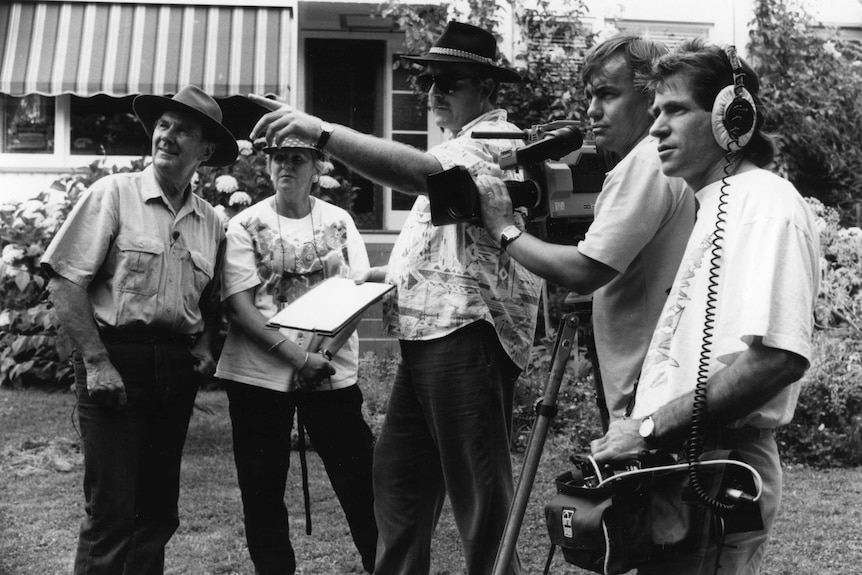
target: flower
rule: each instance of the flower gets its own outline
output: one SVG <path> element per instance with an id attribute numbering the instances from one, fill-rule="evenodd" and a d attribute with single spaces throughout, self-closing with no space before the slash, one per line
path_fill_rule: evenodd
<path id="1" fill-rule="evenodd" d="M 15 216 L 24 220 L 29 220 L 36 224 L 40 223 L 44 218 L 45 204 L 41 201 L 37 199 L 30 199 L 23 202 L 18 206 L 18 210 Z"/>
<path id="2" fill-rule="evenodd" d="M 842 56 L 840 52 L 838 51 L 836 46 L 834 42 L 830 41 L 826 41 L 823 45 L 824 51 L 835 59 L 840 60 Z"/>
<path id="3" fill-rule="evenodd" d="M 322 175 L 319 180 L 319 184 L 320 188 L 325 189 L 336 189 L 340 187 L 340 183 L 334 177 L 326 175 Z"/>
<path id="4" fill-rule="evenodd" d="M 25 256 L 26 252 L 21 246 L 14 244 L 8 244 L 2 248 L 2 261 L 9 265 L 17 265 Z"/>
<path id="5" fill-rule="evenodd" d="M 215 186 L 218 192 L 225 194 L 231 194 L 237 191 L 239 188 L 238 182 L 234 176 L 224 174 L 217 177 L 215 181 Z"/>
<path id="6" fill-rule="evenodd" d="M 230 197 L 228 202 L 230 206 L 239 205 L 251 205 L 252 201 L 250 196 L 246 192 L 240 191 L 235 191 Z"/>
<path id="7" fill-rule="evenodd" d="M 240 156 L 249 156 L 254 153 L 253 144 L 247 140 L 242 139 L 237 141 Z"/>
<path id="8" fill-rule="evenodd" d="M 214 206 L 214 210 L 219 218 L 223 226 L 226 228 L 229 220 L 229 216 L 227 213 L 225 206 L 219 204 L 219 205 Z"/>

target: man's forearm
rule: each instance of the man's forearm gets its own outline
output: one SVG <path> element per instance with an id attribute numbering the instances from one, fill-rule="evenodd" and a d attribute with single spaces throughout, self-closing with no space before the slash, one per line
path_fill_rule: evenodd
<path id="1" fill-rule="evenodd" d="M 723 425 L 740 418 L 771 399 L 787 386 L 798 380 L 804 373 L 807 363 L 800 355 L 765 346 L 757 340 L 731 364 L 711 377 L 707 383 L 706 418 L 709 423 Z M 690 428 L 695 392 L 691 392 L 662 407 L 653 416 L 656 426 L 656 438 L 682 438 Z"/>
<path id="2" fill-rule="evenodd" d="M 348 127 L 339 125 L 335 129 L 326 148 L 333 156 L 363 176 L 375 182 L 412 195 L 427 194 L 427 176 L 443 169 L 435 158 L 427 153 L 398 142 L 386 140 L 358 132 Z"/>
<path id="3" fill-rule="evenodd" d="M 552 244 L 525 233 L 509 245 L 506 252 L 527 269 L 540 277 L 584 295 L 590 294 L 610 281 L 617 275 L 617 271 L 580 253 L 576 246 Z"/>
<path id="4" fill-rule="evenodd" d="M 59 276 L 53 276 L 49 284 L 49 289 L 56 314 L 65 332 L 70 338 L 86 363 L 108 359 L 108 353 L 99 335 L 93 315 L 92 307 L 85 289 Z"/>

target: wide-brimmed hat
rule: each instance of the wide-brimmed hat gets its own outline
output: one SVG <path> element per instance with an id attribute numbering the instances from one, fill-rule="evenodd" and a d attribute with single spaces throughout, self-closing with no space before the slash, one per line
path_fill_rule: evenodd
<path id="1" fill-rule="evenodd" d="M 309 149 L 317 153 L 322 159 L 324 156 L 324 151 L 316 146 L 316 145 L 298 137 L 289 135 L 283 138 L 275 145 L 263 147 L 263 152 L 267 154 L 272 154 L 282 149 L 297 148 Z"/>
<path id="2" fill-rule="evenodd" d="M 451 21 L 433 47 L 423 56 L 402 55 L 401 57 L 410 62 L 425 65 L 432 62 L 441 63 L 463 63 L 477 65 L 491 77 L 503 82 L 518 83 L 522 81 L 521 75 L 512 70 L 499 66 L 497 62 L 497 43 L 495 38 L 490 32 L 472 25 L 455 21 Z"/>
<path id="3" fill-rule="evenodd" d="M 222 123 L 223 116 L 221 108 L 213 98 L 194 85 L 182 87 L 172 98 L 154 95 L 139 95 L 133 101 L 133 109 L 138 119 L 143 125 L 148 134 L 152 137 L 154 124 L 164 112 L 171 110 L 189 114 L 200 122 L 205 133 L 209 133 L 215 140 L 216 148 L 212 156 L 201 165 L 210 166 L 224 166 L 234 162 L 238 155 L 238 148 L 235 138 Z"/>

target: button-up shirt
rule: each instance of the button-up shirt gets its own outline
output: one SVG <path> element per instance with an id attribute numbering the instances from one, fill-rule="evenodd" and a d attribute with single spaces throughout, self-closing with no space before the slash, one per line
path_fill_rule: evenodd
<path id="1" fill-rule="evenodd" d="M 156 181 L 153 166 L 141 172 L 110 175 L 95 182 L 80 199 L 52 241 L 42 259 L 43 268 L 87 289 L 97 325 L 101 327 L 158 328 L 181 334 L 197 333 L 203 329 L 200 301 L 202 293 L 213 277 L 218 248 L 224 237 L 223 226 L 214 210 L 206 201 L 187 190 L 183 203 L 176 212 Z"/>

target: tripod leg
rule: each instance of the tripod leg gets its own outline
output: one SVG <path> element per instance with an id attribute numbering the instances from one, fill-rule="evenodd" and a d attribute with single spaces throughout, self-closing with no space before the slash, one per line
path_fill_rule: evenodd
<path id="1" fill-rule="evenodd" d="M 577 344 L 577 329 L 579 322 L 576 313 L 569 313 L 562 319 L 555 345 L 552 364 L 549 371 L 542 401 L 537 407 L 537 416 L 531 432 L 518 483 L 495 560 L 493 575 L 503 575 L 514 554 L 516 544 L 543 449 L 550 422 L 556 414 L 556 400 L 569 357 Z"/>

